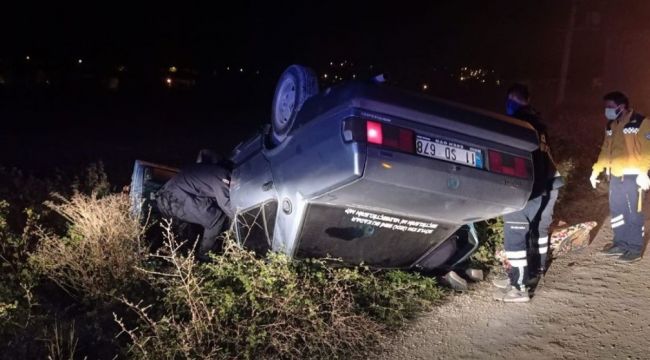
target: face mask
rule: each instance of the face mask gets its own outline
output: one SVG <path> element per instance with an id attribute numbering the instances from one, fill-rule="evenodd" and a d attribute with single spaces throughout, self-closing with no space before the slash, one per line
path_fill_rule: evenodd
<path id="1" fill-rule="evenodd" d="M 519 103 L 511 99 L 507 99 L 506 104 L 506 114 L 511 116 L 514 115 L 521 106 Z"/>
<path id="2" fill-rule="evenodd" d="M 620 114 L 622 110 L 621 111 L 617 111 L 617 108 L 606 108 L 605 111 L 605 117 L 609 120 L 613 120 L 617 119 Z"/>

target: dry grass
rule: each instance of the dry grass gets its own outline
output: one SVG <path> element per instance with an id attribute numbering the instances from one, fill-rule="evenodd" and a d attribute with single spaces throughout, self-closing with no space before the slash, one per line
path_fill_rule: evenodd
<path id="1" fill-rule="evenodd" d="M 79 358 L 77 353 L 79 340 L 75 332 L 75 326 L 74 322 L 70 323 L 68 329 L 66 329 L 57 322 L 59 321 L 55 321 L 51 333 L 45 341 L 47 346 L 47 360 L 73 360 Z M 83 359 L 87 359 L 87 357 L 83 357 Z"/>
<path id="2" fill-rule="evenodd" d="M 226 239 L 225 254 L 213 257 L 214 263 L 207 265 L 197 265 L 192 257 L 181 255 L 179 244 L 170 229 L 170 224 L 165 224 L 165 246 L 155 257 L 169 265 L 165 271 L 142 270 L 150 275 L 158 277 L 167 289 L 164 314 L 156 316 L 152 306 L 123 299 L 140 319 L 137 327 L 129 328 L 117 314 L 114 318 L 131 341 L 131 354 L 138 358 L 173 359 L 204 359 L 225 358 L 229 359 L 270 358 L 296 359 L 309 358 L 335 358 L 344 354 L 349 357 L 358 357 L 380 341 L 384 326 L 358 311 L 353 292 L 355 271 L 348 269 L 334 269 L 319 263 L 310 270 L 305 267 L 314 265 L 297 265 L 281 254 L 271 254 L 266 258 L 258 258 L 252 253 L 237 247 L 231 239 Z"/>
<path id="3" fill-rule="evenodd" d="M 145 228 L 137 217 L 131 216 L 129 198 L 123 194 L 114 194 L 99 198 L 94 195 L 88 196 L 76 193 L 69 201 L 57 195 L 56 202 L 47 202 L 49 207 L 64 217 L 69 223 L 68 232 L 64 237 L 40 228 L 37 234 L 40 239 L 38 247 L 32 257 L 32 261 L 43 273 L 66 291 L 96 298 L 115 295 L 127 285 L 143 277 L 142 273 L 134 270 L 145 257 L 141 241 Z"/>

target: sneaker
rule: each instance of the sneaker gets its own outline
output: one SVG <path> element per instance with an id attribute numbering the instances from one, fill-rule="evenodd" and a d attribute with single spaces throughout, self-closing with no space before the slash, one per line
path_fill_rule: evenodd
<path id="1" fill-rule="evenodd" d="M 614 245 L 614 246 L 600 252 L 601 255 L 606 256 L 621 256 L 625 254 L 626 250 L 618 246 Z"/>
<path id="2" fill-rule="evenodd" d="M 493 293 L 493 299 L 499 301 L 503 301 L 504 298 L 506 294 L 512 287 L 509 283 L 505 288 L 497 288 Z"/>
<path id="3" fill-rule="evenodd" d="M 627 263 L 632 263 L 641 260 L 642 256 L 641 252 L 637 251 L 626 251 L 625 253 L 620 256 L 617 260 L 618 262 Z"/>
<path id="4" fill-rule="evenodd" d="M 510 279 L 507 277 L 498 277 L 493 279 L 492 278 L 492 283 L 495 287 L 500 289 L 504 289 L 508 288 L 511 284 L 510 283 Z"/>
<path id="5" fill-rule="evenodd" d="M 528 292 L 525 288 L 521 289 L 521 290 L 514 287 L 510 287 L 507 291 L 505 290 L 500 290 L 501 294 L 499 297 L 497 293 L 494 294 L 494 299 L 508 303 L 518 303 L 529 302 L 530 298 Z"/>

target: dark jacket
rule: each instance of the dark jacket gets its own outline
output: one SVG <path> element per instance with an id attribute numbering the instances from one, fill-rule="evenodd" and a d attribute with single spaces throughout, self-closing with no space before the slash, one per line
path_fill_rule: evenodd
<path id="1" fill-rule="evenodd" d="M 214 164 L 194 164 L 183 169 L 171 179 L 161 188 L 160 193 L 169 193 L 174 194 L 177 199 L 182 199 L 188 197 L 196 199 L 206 199 L 206 201 L 216 201 L 218 206 L 231 220 L 233 216 L 233 210 L 230 203 L 230 192 L 229 188 L 230 180 L 230 171 L 227 167 Z"/>
<path id="2" fill-rule="evenodd" d="M 528 105 L 518 109 L 513 116 L 514 117 L 527 122 L 533 126 L 538 133 L 540 146 L 538 149 L 533 152 L 532 156 L 534 171 L 534 181 L 533 188 L 530 199 L 547 194 L 551 190 L 556 189 L 564 185 L 564 181 L 560 175 L 554 162 L 552 156 L 546 127 L 543 123 L 539 113 L 532 106 Z"/>

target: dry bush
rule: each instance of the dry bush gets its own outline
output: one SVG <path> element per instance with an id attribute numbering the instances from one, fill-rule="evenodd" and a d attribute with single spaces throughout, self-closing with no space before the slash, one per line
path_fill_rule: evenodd
<path id="1" fill-rule="evenodd" d="M 127 288 L 131 284 L 143 277 L 142 273 L 134 270 L 145 257 L 141 241 L 145 228 L 139 219 L 131 215 L 128 195 L 114 194 L 99 198 L 94 194 L 89 196 L 77 193 L 69 200 L 57 195 L 56 202 L 47 202 L 49 207 L 64 217 L 69 223 L 67 234 L 63 236 L 41 229 L 38 233 L 40 241 L 36 250 L 32 257 L 32 261 L 43 273 L 66 291 L 96 298 L 116 295 Z"/>
<path id="2" fill-rule="evenodd" d="M 280 358 L 285 359 L 357 357 L 367 357 L 370 352 L 378 348 L 387 326 L 380 321 L 382 310 L 390 310 L 390 320 L 395 321 L 398 312 L 401 320 L 432 304 L 440 295 L 433 280 L 400 272 L 390 272 L 390 276 L 383 278 L 361 268 L 332 267 L 320 260 L 292 261 L 282 254 L 270 253 L 263 259 L 236 246 L 231 239 L 226 239 L 224 255 L 214 256 L 211 264 L 197 265 L 191 255 L 187 257 L 180 253 L 181 245 L 175 239 L 167 223 L 164 248 L 155 257 L 166 264 L 166 270 L 142 270 L 158 279 L 161 288 L 167 289 L 163 304 L 145 304 L 122 299 L 139 317 L 137 324 L 128 325 L 116 314 L 115 318 L 131 342 L 131 354 L 137 358 L 164 359 L 249 359 Z"/>

